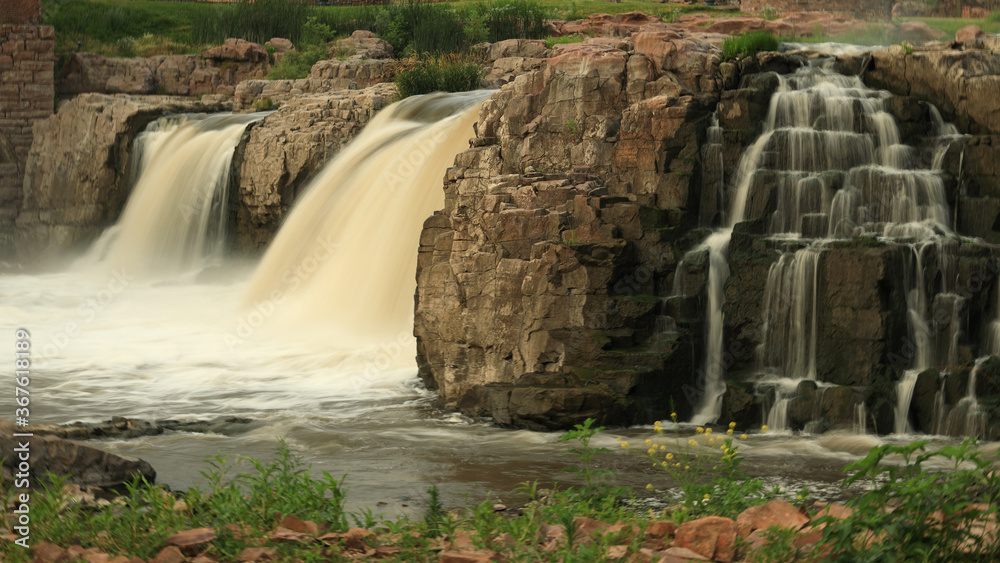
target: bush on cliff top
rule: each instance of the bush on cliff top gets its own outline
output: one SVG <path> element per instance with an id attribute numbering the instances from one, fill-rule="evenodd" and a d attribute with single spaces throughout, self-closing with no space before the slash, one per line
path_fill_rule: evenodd
<path id="1" fill-rule="evenodd" d="M 776 51 L 779 44 L 779 40 L 768 32 L 759 31 L 757 32 L 746 32 L 738 36 L 731 36 L 724 40 L 723 47 L 723 56 L 724 60 L 730 60 L 752 56 L 761 51 Z"/>
<path id="2" fill-rule="evenodd" d="M 400 100 L 410 96 L 440 91 L 447 92 L 457 92 L 474 90 L 481 87 L 482 69 L 477 63 L 466 60 L 460 57 L 448 56 L 442 56 L 418 61 L 408 68 L 398 71 L 394 80 Z"/>

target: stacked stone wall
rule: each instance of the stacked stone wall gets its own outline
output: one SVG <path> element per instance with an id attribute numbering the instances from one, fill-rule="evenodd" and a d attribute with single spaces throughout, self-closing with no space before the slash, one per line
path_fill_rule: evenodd
<path id="1" fill-rule="evenodd" d="M 22 188 L 26 159 L 33 139 L 32 128 L 35 122 L 51 116 L 54 110 L 54 27 L 23 24 L 1 24 L 0 29 L 0 259 L 12 255 L 14 222 L 23 196 Z M 4 13 L 5 20 L 17 14 L 28 20 L 31 13 L 37 14 L 37 2 L 14 2 L 18 10 L 25 4 L 25 11 Z M 35 4 L 34 12 L 30 11 L 30 4 Z"/>

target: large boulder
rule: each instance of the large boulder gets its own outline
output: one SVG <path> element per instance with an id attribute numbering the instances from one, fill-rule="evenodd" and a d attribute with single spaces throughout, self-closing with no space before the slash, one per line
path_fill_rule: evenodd
<path id="1" fill-rule="evenodd" d="M 16 221 L 15 242 L 17 257 L 23 261 L 44 258 L 91 242 L 99 232 L 115 222 L 125 203 L 130 187 L 128 180 L 132 140 L 148 123 L 165 114 L 173 113 L 222 111 L 225 107 L 218 103 L 204 103 L 187 99 L 157 96 L 133 97 L 85 94 L 60 104 L 55 115 L 36 124 L 32 146 L 27 159 L 22 207 Z"/>
<path id="2" fill-rule="evenodd" d="M 84 93 L 130 94 L 137 95 L 163 94 L 189 96 L 204 94 L 219 94 L 232 95 L 238 83 L 245 80 L 265 77 L 270 67 L 268 54 L 260 45 L 239 39 L 228 39 L 225 45 L 209 49 L 198 55 L 162 55 L 150 57 L 110 58 L 83 52 L 71 53 L 58 78 L 57 91 L 63 96 Z"/>
<path id="3" fill-rule="evenodd" d="M 285 213 L 305 183 L 365 126 L 368 122 L 396 93 L 393 85 L 385 84 L 362 90 L 340 90 L 323 94 L 303 95 L 289 98 L 279 109 L 255 126 L 238 149 L 241 156 L 237 213 L 237 246 L 244 251 L 255 254 L 263 249 L 277 230 Z"/>
<path id="4" fill-rule="evenodd" d="M 445 209 L 427 220 L 420 240 L 415 328 L 421 376 L 448 406 L 504 424 L 537 428 L 565 428 L 592 416 L 605 423 L 649 421 L 668 412 L 672 400 L 681 416 L 687 416 L 701 391 L 696 373 L 697 358 L 687 318 L 659 319 L 664 308 L 657 294 L 668 287 L 680 252 L 671 242 L 697 219 L 685 211 L 701 188 L 700 148 L 707 119 L 720 91 L 713 77 L 720 61 L 717 48 L 664 26 L 639 41 L 597 39 L 557 46 L 536 70 L 518 76 L 483 104 L 472 149 L 456 156 L 455 166 L 445 177 Z"/>
<path id="5" fill-rule="evenodd" d="M 327 57 L 331 59 L 343 59 L 347 58 L 359 60 L 378 59 L 393 59 L 393 46 L 386 41 L 378 37 L 370 31 L 364 30 L 356 30 L 347 38 L 336 41 L 331 47 Z"/>
<path id="6" fill-rule="evenodd" d="M 149 463 L 139 459 L 111 454 L 92 447 L 49 435 L 38 435 L 27 437 L 13 435 L 25 432 L 9 421 L 0 419 L 0 456 L 2 460 L 2 477 L 5 482 L 12 483 L 15 476 L 22 478 L 20 474 L 25 473 L 32 489 L 47 480 L 47 473 L 67 477 L 69 482 L 84 486 L 111 487 L 129 483 L 140 477 L 154 483 L 157 474 Z"/>

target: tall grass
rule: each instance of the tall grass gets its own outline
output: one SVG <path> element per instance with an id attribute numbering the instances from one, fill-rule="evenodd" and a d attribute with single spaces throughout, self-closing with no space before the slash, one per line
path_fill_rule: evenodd
<path id="1" fill-rule="evenodd" d="M 252 42 L 263 43 L 274 37 L 284 37 L 296 44 L 302 37 L 302 30 L 311 10 L 304 0 L 241 0 L 238 4 L 222 7 L 216 17 L 193 22 L 192 35 L 194 41 L 204 43 L 220 43 L 229 37 L 241 38 Z"/>
<path id="2" fill-rule="evenodd" d="M 761 31 L 756 32 L 746 32 L 738 36 L 731 36 L 725 39 L 723 43 L 723 59 L 728 60 L 752 56 L 761 51 L 777 51 L 779 43 L 778 39 L 769 33 Z"/>
<path id="3" fill-rule="evenodd" d="M 447 92 L 457 92 L 473 90 L 481 87 L 482 69 L 477 63 L 466 60 L 461 57 L 452 55 L 423 59 L 408 68 L 398 71 L 394 80 L 397 87 L 398 97 L 402 99 L 410 96 L 440 91 Z"/>

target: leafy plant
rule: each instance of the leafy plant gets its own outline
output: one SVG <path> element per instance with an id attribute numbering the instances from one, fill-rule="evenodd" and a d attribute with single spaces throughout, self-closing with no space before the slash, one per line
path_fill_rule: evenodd
<path id="1" fill-rule="evenodd" d="M 838 560 L 863 561 L 937 561 L 966 559 L 992 560 L 1000 555 L 1000 544 L 986 540 L 987 531 L 983 523 L 997 518 L 997 501 L 1000 494 L 1000 477 L 995 470 L 994 461 L 984 459 L 973 437 L 958 444 L 927 452 L 928 441 L 920 441 L 905 445 L 884 445 L 872 449 L 866 457 L 848 466 L 845 470 L 853 473 L 842 484 L 847 487 L 864 480 L 870 481 L 870 489 L 847 503 L 853 512 L 843 520 L 824 515 L 816 523 L 824 524 L 823 543 Z M 932 470 L 924 467 L 935 462 L 949 465 L 948 470 Z"/>
<path id="2" fill-rule="evenodd" d="M 552 49 L 555 45 L 564 44 L 569 44 L 582 42 L 587 38 L 583 35 L 573 34 L 575 35 L 570 35 L 558 37 L 554 37 L 550 36 L 545 38 L 547 48 Z"/>
<path id="3" fill-rule="evenodd" d="M 596 468 L 594 464 L 594 457 L 599 453 L 609 453 L 608 448 L 596 448 L 591 446 L 591 441 L 595 435 L 602 431 L 604 427 L 593 427 L 594 419 L 588 418 L 581 424 L 576 424 L 573 429 L 562 434 L 559 439 L 560 442 L 575 440 L 579 442 L 579 446 L 565 451 L 564 453 L 576 454 L 579 467 L 568 467 L 563 470 L 576 473 L 583 481 L 586 489 L 591 490 L 598 488 L 602 480 L 614 475 L 614 471 Z"/>

